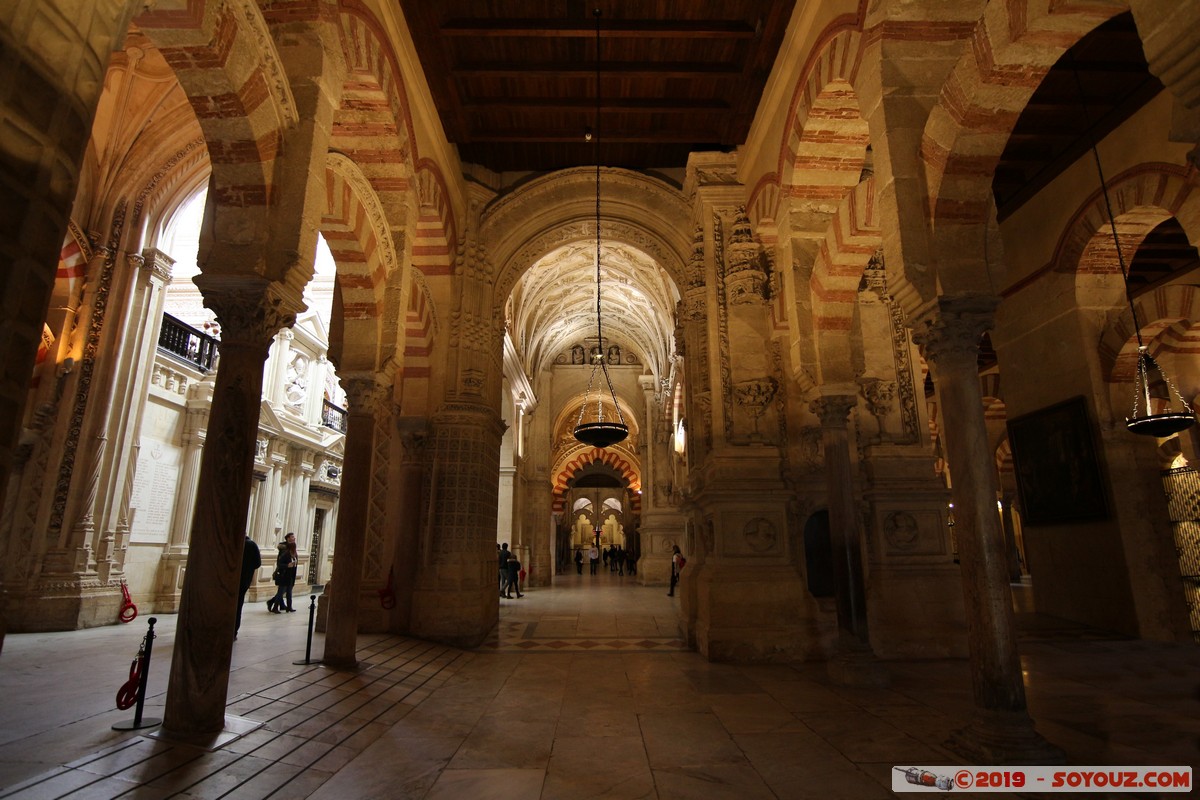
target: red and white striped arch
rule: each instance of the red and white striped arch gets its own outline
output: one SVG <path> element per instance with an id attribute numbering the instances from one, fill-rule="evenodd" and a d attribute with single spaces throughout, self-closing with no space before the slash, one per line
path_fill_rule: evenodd
<path id="1" fill-rule="evenodd" d="M 1139 296 L 1134 302 L 1142 338 L 1152 355 L 1183 357 L 1200 364 L 1200 289 L 1192 285 L 1172 284 Z M 1105 376 L 1109 382 L 1131 382 L 1135 379 L 1137 363 L 1137 336 L 1131 311 L 1127 308 L 1108 326 L 1101 339 L 1099 350 Z M 1188 384 L 1180 387 L 1188 397 L 1200 387 L 1193 385 L 1197 377 L 1176 375 L 1175 379 Z"/>
<path id="2" fill-rule="evenodd" d="M 88 265 L 92 255 L 92 247 L 86 236 L 73 220 L 70 220 L 59 258 L 51 304 L 51 306 L 74 307 L 80 299 Z"/>
<path id="3" fill-rule="evenodd" d="M 136 17 L 134 23 L 155 45 L 173 70 L 189 99 L 204 135 L 213 173 L 210 200 L 215 210 L 215 230 L 218 238 L 227 229 L 258 230 L 265 241 L 267 213 L 271 198 L 273 166 L 281 145 L 283 130 L 297 121 L 295 104 L 266 21 L 254 0 L 190 0 L 183 9 L 150 10 Z"/>
<path id="4" fill-rule="evenodd" d="M 1121 253 L 1127 265 L 1147 232 L 1168 217 L 1175 216 L 1193 244 L 1200 241 L 1200 185 L 1190 168 L 1166 163 L 1145 163 L 1115 175 L 1108 182 L 1108 192 L 1117 221 Z M 1059 272 L 1091 275 L 1120 274 L 1115 245 L 1112 240 L 1108 214 L 1102 190 L 1098 189 L 1082 202 L 1061 235 L 1049 267 Z M 1028 283 L 1028 279 L 1009 293 Z"/>
<path id="5" fill-rule="evenodd" d="M 1075 0 L 1069 3 L 1044 0 L 1011 0 L 987 4 L 962 57 L 947 80 L 923 132 L 920 154 L 924 166 L 938 278 L 943 292 L 978 290 L 978 229 L 987 222 L 993 201 L 991 188 L 995 168 L 1020 115 L 1045 75 L 1067 49 L 1100 24 L 1128 8 L 1112 0 Z"/>
<path id="6" fill-rule="evenodd" d="M 387 220 L 380 202 L 366 178 L 353 161 L 337 152 L 327 155 L 325 182 L 326 206 L 320 228 L 336 263 L 340 294 L 343 330 L 342 352 L 339 367 L 343 370 L 371 370 L 388 357 L 387 349 L 399 346 L 396 335 L 401 308 L 389 308 L 388 285 L 397 285 L 403 267 L 395 250 Z"/>
<path id="7" fill-rule="evenodd" d="M 427 276 L 452 272 L 453 246 L 457 239 L 456 220 L 444 177 L 435 162 L 419 156 L 406 90 L 395 52 L 388 43 L 387 34 L 372 12 L 360 0 L 341 0 L 341 31 L 348 72 L 341 106 L 335 116 L 331 146 L 358 163 L 394 219 L 408 218 L 407 207 L 415 203 L 417 208 L 411 256 L 413 265 Z"/>
<path id="8" fill-rule="evenodd" d="M 405 316 L 405 338 L 403 366 L 404 396 L 406 403 L 417 402 L 428 396 L 428 382 L 432 374 L 432 357 L 436 331 L 436 320 L 433 314 L 433 303 L 423 276 L 415 271 Z M 419 409 L 406 406 L 405 413 L 416 413 Z"/>
<path id="9" fill-rule="evenodd" d="M 572 452 L 555 467 L 553 485 L 553 513 L 562 514 L 565 509 L 565 502 L 569 481 L 580 472 L 590 466 L 597 463 L 605 464 L 617 472 L 628 484 L 631 500 L 631 508 L 635 513 L 640 510 L 640 472 L 636 465 L 627 459 L 614 449 L 584 448 Z"/>
<path id="10" fill-rule="evenodd" d="M 881 243 L 875 180 L 870 179 L 856 186 L 843 197 L 821 240 L 810 283 L 813 299 L 813 324 L 819 336 L 822 332 L 849 332 L 863 271 Z"/>

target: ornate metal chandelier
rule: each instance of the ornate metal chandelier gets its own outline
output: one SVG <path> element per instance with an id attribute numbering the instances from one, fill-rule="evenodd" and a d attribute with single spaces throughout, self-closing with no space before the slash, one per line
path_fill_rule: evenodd
<path id="1" fill-rule="evenodd" d="M 578 441 L 594 447 L 603 448 L 623 441 L 629 434 L 605 361 L 602 330 L 601 301 L 600 165 L 599 148 L 600 111 L 601 107 L 600 92 L 600 8 L 593 11 L 596 22 L 595 34 L 596 56 L 595 80 L 596 85 L 595 125 L 585 138 L 591 141 L 595 155 L 595 225 L 596 309 L 597 347 L 592 357 L 593 366 L 573 434 Z M 613 413 L 607 415 L 605 405 L 611 400 Z M 595 399 L 591 398 L 595 384 Z"/>
<path id="2" fill-rule="evenodd" d="M 1126 299 L 1129 305 L 1138 346 L 1138 356 L 1132 412 L 1126 419 L 1126 427 L 1131 433 L 1164 438 L 1185 430 L 1197 423 L 1193 410 L 1142 340 L 1140 322 L 1129 284 L 1129 271 L 1124 259 L 1108 190 L 1095 138 L 1091 133 L 1091 121 L 1078 69 L 1074 68 L 1074 75 L 1100 183 L 1111 232 L 1124 285 Z M 1167 391 L 1167 409 L 1160 413 L 1154 413 L 1151 401 L 1152 373 L 1156 373 Z M 1181 407 L 1181 411 L 1171 410 L 1172 394 Z"/>

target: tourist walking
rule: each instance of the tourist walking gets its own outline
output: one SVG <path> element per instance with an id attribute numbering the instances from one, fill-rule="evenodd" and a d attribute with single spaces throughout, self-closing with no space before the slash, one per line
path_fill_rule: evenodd
<path id="1" fill-rule="evenodd" d="M 295 610 L 292 605 L 292 592 L 297 576 L 298 556 L 294 533 L 289 532 L 283 542 L 279 543 L 276 568 L 273 574 L 274 581 L 277 586 L 276 594 L 267 602 L 268 610 L 274 613 L 291 612 Z"/>

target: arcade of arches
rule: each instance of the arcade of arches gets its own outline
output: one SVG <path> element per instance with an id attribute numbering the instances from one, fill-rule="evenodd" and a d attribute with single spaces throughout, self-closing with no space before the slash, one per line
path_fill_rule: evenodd
<path id="1" fill-rule="evenodd" d="M 595 172 L 585 166 L 538 174 L 497 172 L 462 161 L 445 134 L 398 3 L 379 0 L 11 0 L 0 12 L 0 170 L 5 200 L 0 218 L 0 547 L 8 631 L 65 630 L 114 622 L 127 584 L 145 611 L 179 611 L 164 725 L 183 734 L 222 727 L 244 533 L 271 551 L 284 529 L 300 531 L 301 584 L 324 585 L 325 663 L 352 667 L 358 633 L 390 631 L 464 647 L 478 646 L 498 623 L 495 543 L 508 541 L 544 587 L 594 535 L 639 551 L 638 583 L 666 584 L 674 545 L 689 556 L 679 607 L 688 644 L 712 662 L 824 661 L 841 682 L 877 686 L 890 658 L 969 658 L 979 719 L 958 740 L 982 764 L 1052 751 L 1029 724 L 1013 619 L 1014 581 L 1041 613 L 1144 640 L 1188 642 L 1200 626 L 1196 524 L 1194 494 L 1163 501 L 1164 476 L 1183 488 L 1200 453 L 1191 431 L 1159 441 L 1126 433 L 1139 334 L 1190 402 L 1200 394 L 1200 178 L 1200 6 L 1156 0 L 1082 0 L 1072 3 L 797 0 L 745 142 L 731 152 L 692 152 L 685 165 L 602 169 L 605 340 L 594 336 Z M 1090 150 L 1047 132 L 1074 95 L 1063 89 L 1064 56 L 1114 24 L 1142 45 L 1136 92 L 1093 100 L 1107 112 L 1096 132 L 1136 314 L 1132 316 Z M 607 360 L 631 437 L 604 451 L 570 437 L 595 353 Z M 176 213 L 205 189 L 196 254 L 168 251 Z M 309 312 L 319 239 L 335 264 L 327 320 Z M 200 293 L 193 318 L 170 304 L 183 287 Z M 173 262 L 195 258 L 194 278 L 173 289 Z M 346 411 L 339 431 L 322 425 L 322 406 Z M 164 352 L 167 325 L 179 326 L 183 351 Z M 219 348 L 219 360 L 202 364 L 202 344 Z M 269 592 L 268 565 L 250 597 Z"/>

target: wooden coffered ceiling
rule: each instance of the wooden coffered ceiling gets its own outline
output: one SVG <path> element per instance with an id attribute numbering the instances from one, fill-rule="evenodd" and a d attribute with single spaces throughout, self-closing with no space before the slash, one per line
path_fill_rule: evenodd
<path id="1" fill-rule="evenodd" d="M 689 151 L 733 149 L 745 140 L 796 0 L 723 0 L 719 3 L 690 0 L 441 0 L 399 0 L 449 141 L 457 145 L 462 160 L 498 171 L 543 171 L 596 163 L 595 147 L 584 140 L 584 131 L 595 124 L 596 70 L 595 8 L 600 8 L 600 160 L 605 165 L 639 169 L 684 167 Z"/>

